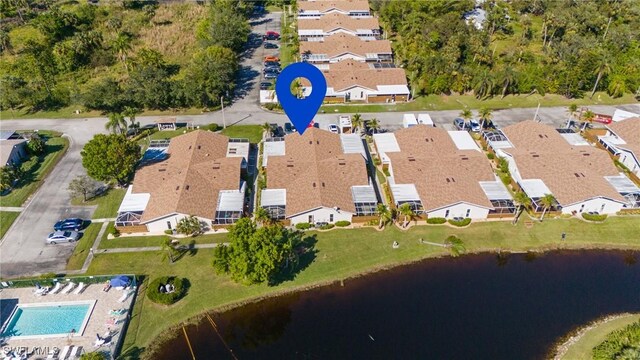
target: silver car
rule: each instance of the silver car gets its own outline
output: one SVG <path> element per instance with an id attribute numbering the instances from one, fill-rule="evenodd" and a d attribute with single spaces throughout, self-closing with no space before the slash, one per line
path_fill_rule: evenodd
<path id="1" fill-rule="evenodd" d="M 56 231 L 49 234 L 46 240 L 48 244 L 53 244 L 67 242 L 74 242 L 78 240 L 80 236 L 79 232 L 73 231 Z"/>

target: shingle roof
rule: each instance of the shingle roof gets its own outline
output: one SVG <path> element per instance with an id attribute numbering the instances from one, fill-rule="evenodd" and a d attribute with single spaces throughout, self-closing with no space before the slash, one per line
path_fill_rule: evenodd
<path id="1" fill-rule="evenodd" d="M 0 140 L 0 166 L 6 165 L 9 161 L 11 155 L 15 146 L 27 141 L 24 139 L 12 139 L 10 140 Z"/>
<path id="2" fill-rule="evenodd" d="M 615 133 L 618 137 L 623 139 L 627 144 L 618 145 L 616 146 L 632 151 L 640 160 L 640 117 L 634 117 L 610 124 L 608 128 Z"/>
<path id="3" fill-rule="evenodd" d="M 313 54 L 324 54 L 331 58 L 347 53 L 351 53 L 363 57 L 367 54 L 392 54 L 390 42 L 387 40 L 373 40 L 369 41 L 360 39 L 359 36 L 340 33 L 325 37 L 323 41 L 306 41 L 300 42 L 300 54 L 308 53 Z"/>
<path id="4" fill-rule="evenodd" d="M 319 207 L 337 207 L 343 210 L 355 213 L 355 207 L 352 200 L 351 187 L 355 185 L 369 185 L 365 161 L 360 154 L 344 154 L 341 145 L 340 136 L 327 131 L 314 128 L 305 130 L 304 135 L 292 134 L 285 136 L 285 145 L 286 153 L 282 156 L 270 156 L 267 168 L 267 189 L 286 189 L 286 217 Z"/>
<path id="5" fill-rule="evenodd" d="M 524 179 L 539 179 L 543 181 L 562 207 L 595 197 L 603 196 L 616 200 L 624 200 L 603 177 L 619 175 L 618 171 L 609 157 L 603 150 L 582 146 L 572 146 L 551 126 L 532 121 L 523 121 L 516 124 L 508 126 L 502 129 L 503 133 L 507 136 L 515 148 L 506 148 L 502 150 L 513 156 L 520 175 Z"/>
<path id="6" fill-rule="evenodd" d="M 198 130 L 173 138 L 167 150 L 168 156 L 167 160 L 143 167 L 137 170 L 133 183 L 132 193 L 150 193 L 151 197 L 142 217 L 143 222 L 174 213 L 180 213 L 198 216 L 209 219 L 214 219 L 220 190 L 238 190 L 240 186 L 241 163 L 243 159 L 239 157 L 226 158 L 228 137 L 207 131 Z"/>
<path id="7" fill-rule="evenodd" d="M 341 10 L 345 12 L 351 11 L 362 10 L 369 11 L 369 5 L 367 0 L 344 0 L 326 1 L 298 1 L 297 6 L 299 11 L 315 11 L 326 12 L 335 9 Z"/>
<path id="8" fill-rule="evenodd" d="M 446 130 L 425 125 L 418 125 L 394 132 L 401 152 L 390 152 L 386 154 L 390 159 L 395 184 L 415 184 L 417 190 L 426 211 L 430 211 L 461 202 L 465 202 L 489 208 L 493 208 L 478 181 L 495 181 L 495 176 L 487 159 L 481 152 L 470 150 L 458 150 L 453 141 Z"/>
<path id="9" fill-rule="evenodd" d="M 319 18 L 309 19 L 302 18 L 298 20 L 298 30 L 320 30 L 327 32 L 341 28 L 355 32 L 357 30 L 362 29 L 371 30 L 380 28 L 380 26 L 377 18 L 373 17 L 351 17 L 347 15 L 339 13 L 330 13 Z"/>
<path id="10" fill-rule="evenodd" d="M 390 85 L 407 85 L 406 75 L 403 69 L 397 68 L 392 68 L 378 69 L 372 68 L 369 64 L 360 62 L 353 60 L 344 60 L 329 65 L 329 70 L 322 70 L 327 82 L 327 86 L 337 92 L 344 90 L 357 85 L 374 90 L 379 86 Z M 309 82 L 303 79 L 302 84 L 305 86 L 310 86 Z"/>

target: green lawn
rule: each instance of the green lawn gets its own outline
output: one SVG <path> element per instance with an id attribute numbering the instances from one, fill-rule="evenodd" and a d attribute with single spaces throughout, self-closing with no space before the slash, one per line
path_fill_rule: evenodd
<path id="1" fill-rule="evenodd" d="M 98 205 L 92 217 L 94 219 L 109 218 L 113 218 L 117 216 L 117 211 L 126 193 L 126 189 L 121 189 L 111 188 L 105 193 L 89 200 L 86 202 L 82 202 L 82 199 L 78 198 L 72 200 L 72 205 L 80 205 L 89 206 Z"/>
<path id="2" fill-rule="evenodd" d="M 136 345 L 146 347 L 167 327 L 185 321 L 203 311 L 270 294 L 351 277 L 375 269 L 447 254 L 445 248 L 419 243 L 420 238 L 435 242 L 443 242 L 448 235 L 456 234 L 464 241 L 469 251 L 484 251 L 509 250 L 520 251 L 562 248 L 605 247 L 620 247 L 640 248 L 640 234 L 637 230 L 640 217 L 611 217 L 601 224 L 588 224 L 579 220 L 547 220 L 528 229 L 522 220 L 516 227 L 507 222 L 483 222 L 461 229 L 444 226 L 419 226 L 403 232 L 393 226 L 381 232 L 371 228 L 356 230 L 337 230 L 320 233 L 309 232 L 309 236 L 317 236 L 315 260 L 292 280 L 273 287 L 264 285 L 244 286 L 236 284 L 227 277 L 215 275 L 211 267 L 213 249 L 199 249 L 195 255 L 185 257 L 170 266 L 156 253 L 133 253 L 99 254 L 92 263 L 88 273 L 95 274 L 125 272 L 149 275 L 151 279 L 163 275 L 175 275 L 188 277 L 192 285 L 188 296 L 177 305 L 170 307 L 144 306 L 144 300 L 138 303 L 125 342 L 125 348 Z M 399 242 L 401 248 L 393 250 L 391 245 L 394 240 Z M 567 232 L 567 240 L 561 243 L 560 236 L 562 232 Z"/>
<path id="3" fill-rule="evenodd" d="M 640 315 L 636 314 L 629 314 L 629 315 L 601 324 L 592 329 L 588 330 L 580 339 L 569 347 L 562 359 L 570 360 L 575 359 L 592 359 L 592 349 L 604 341 L 608 334 L 616 330 L 621 329 L 639 320 L 640 319 Z"/>
<path id="4" fill-rule="evenodd" d="M 14 212 L 0 211 L 0 239 L 2 239 L 12 224 L 19 215 L 21 213 L 17 212 Z"/>
<path id="5" fill-rule="evenodd" d="M 121 248 L 146 247 L 161 246 L 162 241 L 171 238 L 167 235 L 151 236 L 122 237 L 111 239 L 106 238 L 107 231 L 103 237 L 99 247 L 100 249 Z M 219 243 L 227 241 L 227 236 L 225 232 L 220 234 L 210 234 L 186 238 L 180 238 L 180 244 L 186 245 L 193 241 L 197 244 Z"/>
<path id="6" fill-rule="evenodd" d="M 0 202 L 2 206 L 13 207 L 19 207 L 38 189 L 42 182 L 51 171 L 66 152 L 70 143 L 66 138 L 60 137 L 51 137 L 46 141 L 45 154 L 38 156 L 33 156 L 28 160 L 23 162 L 21 167 L 24 174 L 16 186 L 6 195 L 0 197 Z"/>
<path id="7" fill-rule="evenodd" d="M 231 125 L 221 131 L 222 134 L 227 136 L 231 138 L 244 138 L 248 139 L 252 143 L 258 143 L 262 140 L 263 130 L 260 125 Z"/>
<path id="8" fill-rule="evenodd" d="M 93 244 L 102 226 L 102 223 L 92 223 L 83 231 L 83 235 L 79 242 L 75 245 L 74 252 L 68 260 L 66 270 L 76 270 L 81 269 L 89 253 L 89 250 Z"/>
<path id="9" fill-rule="evenodd" d="M 632 94 L 627 94 L 620 98 L 612 98 L 603 92 L 597 92 L 591 100 L 587 97 L 580 99 L 568 99 L 561 95 L 549 94 L 543 96 L 535 94 L 530 96 L 524 95 L 510 95 L 502 99 L 498 96 L 487 100 L 479 100 L 471 95 L 433 95 L 416 97 L 414 101 L 406 103 L 398 103 L 394 105 L 386 104 L 359 104 L 337 105 L 326 105 L 321 107 L 321 111 L 328 113 L 355 113 L 397 111 L 408 111 L 451 110 L 467 108 L 474 109 L 485 107 L 492 109 L 525 108 L 537 107 L 539 102 L 542 107 L 567 106 L 573 103 L 580 105 L 611 105 L 637 103 Z"/>
<path id="10" fill-rule="evenodd" d="M 83 106 L 79 105 L 72 105 L 56 110 L 31 112 L 26 109 L 1 111 L 0 119 L 7 119 L 5 120 L 18 119 L 67 118 L 72 118 L 83 119 L 97 117 L 107 117 L 107 115 L 99 111 L 83 111 Z M 203 113 L 202 109 L 196 108 L 189 108 L 187 109 L 182 109 L 178 112 L 167 110 L 168 111 L 154 110 L 146 110 L 137 116 L 166 116 L 189 115 L 198 115 Z M 79 114 L 75 114 L 75 110 L 82 110 Z"/>

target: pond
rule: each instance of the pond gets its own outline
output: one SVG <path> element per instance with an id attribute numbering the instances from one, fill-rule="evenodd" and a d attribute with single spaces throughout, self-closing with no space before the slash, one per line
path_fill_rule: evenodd
<path id="1" fill-rule="evenodd" d="M 211 314 L 198 324 L 185 327 L 196 359 L 271 358 L 332 359 L 538 359 L 546 357 L 558 339 L 576 328 L 607 314 L 640 311 L 640 265 L 635 263 L 639 253 L 614 251 L 566 251 L 541 254 L 516 254 L 506 255 L 486 254 L 430 260 L 381 272 L 310 291 L 273 298 L 219 314 Z M 158 359 L 183 359 L 192 358 L 184 334 L 180 331 L 178 336 L 162 345 Z"/>

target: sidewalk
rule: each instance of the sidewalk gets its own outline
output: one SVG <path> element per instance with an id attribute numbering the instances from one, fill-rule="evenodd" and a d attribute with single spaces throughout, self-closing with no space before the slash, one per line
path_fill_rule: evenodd
<path id="1" fill-rule="evenodd" d="M 102 249 L 93 252 L 98 254 L 113 253 L 139 252 L 154 251 L 159 251 L 163 248 L 155 246 L 153 247 L 146 247 L 124 248 L 120 248 Z M 209 244 L 195 244 L 192 248 L 199 249 L 214 248 L 221 244 L 225 245 L 229 245 L 229 243 L 211 243 Z"/>

